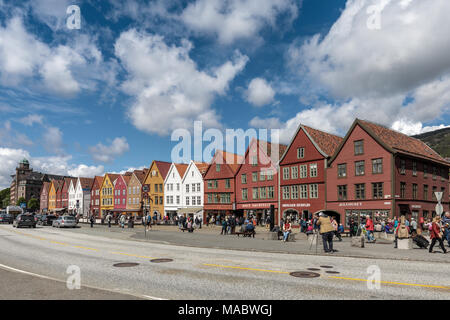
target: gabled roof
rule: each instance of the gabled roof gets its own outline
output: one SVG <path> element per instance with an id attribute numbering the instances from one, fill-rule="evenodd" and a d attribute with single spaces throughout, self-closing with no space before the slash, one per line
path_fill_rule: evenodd
<path id="1" fill-rule="evenodd" d="M 162 161 L 154 161 L 160 173 L 163 180 L 165 180 L 166 177 L 168 173 L 171 166 L 171 163 Z"/>
<path id="2" fill-rule="evenodd" d="M 106 172 L 105 177 L 108 176 L 112 184 L 114 184 L 114 181 L 121 175 L 117 174 L 107 173 Z"/>
<path id="3" fill-rule="evenodd" d="M 86 178 L 80 177 L 79 179 L 82 190 L 91 190 L 94 180 L 94 178 Z"/>
<path id="4" fill-rule="evenodd" d="M 129 175 L 123 175 L 122 177 L 124 180 L 126 185 L 128 186 L 129 182 L 131 179 L 131 177 L 132 173 Z"/>
<path id="5" fill-rule="evenodd" d="M 286 155 L 289 149 L 295 140 L 300 130 L 303 130 L 318 151 L 320 153 L 326 158 L 332 157 L 343 140 L 343 138 L 317 129 L 312 128 L 308 126 L 300 124 L 297 129 L 283 155 L 280 160 L 281 162 Z"/>
<path id="6" fill-rule="evenodd" d="M 45 181 L 43 184 L 43 187 L 41 193 L 44 189 L 48 194 L 48 192 L 50 188 L 50 184 L 52 183 L 48 182 Z"/>
<path id="7" fill-rule="evenodd" d="M 381 125 L 365 120 L 356 119 L 346 136 L 343 142 L 342 142 L 332 160 L 334 160 L 354 129 L 357 124 L 372 137 L 376 141 L 388 151 L 394 154 L 399 153 L 416 157 L 432 161 L 435 161 L 448 166 L 450 164 L 435 151 L 422 141 Z"/>
<path id="8" fill-rule="evenodd" d="M 206 172 L 209 166 L 209 164 L 208 163 L 200 162 L 195 162 L 194 160 L 194 163 L 199 171 L 202 175 L 203 176 Z"/>
<path id="9" fill-rule="evenodd" d="M 175 166 L 181 178 L 182 180 L 183 178 L 185 173 L 188 167 L 188 164 L 175 164 Z"/>
<path id="10" fill-rule="evenodd" d="M 95 176 L 95 178 L 94 178 L 92 183 L 91 190 L 94 188 L 94 184 L 97 184 L 99 188 L 101 187 L 104 177 L 102 176 Z"/>
<path id="11" fill-rule="evenodd" d="M 237 172 L 241 164 L 244 162 L 245 158 L 242 156 L 232 153 L 221 150 L 217 150 L 214 158 L 216 158 L 216 156 L 218 156 L 222 155 L 223 161 L 224 159 L 224 164 L 227 164 L 235 174 Z"/>
<path id="12" fill-rule="evenodd" d="M 145 168 L 144 170 L 135 170 L 133 173 L 136 177 L 138 181 L 139 181 L 141 185 L 144 183 L 146 175 L 149 169 Z"/>
<path id="13" fill-rule="evenodd" d="M 53 182 L 56 193 L 57 192 L 63 187 L 64 181 L 65 180 L 54 180 L 51 182 Z"/>

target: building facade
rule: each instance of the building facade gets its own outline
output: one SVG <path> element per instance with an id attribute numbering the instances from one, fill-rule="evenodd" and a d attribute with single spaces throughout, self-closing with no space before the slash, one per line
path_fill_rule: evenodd
<path id="1" fill-rule="evenodd" d="M 326 208 L 327 194 L 326 192 L 327 170 L 328 161 L 334 153 L 341 142 L 342 138 L 325 132 L 302 125 L 299 126 L 280 162 L 280 173 L 279 177 L 280 191 L 279 197 L 281 218 L 289 217 L 295 221 L 300 219 L 301 217 L 310 218 L 313 213 Z"/>
<path id="2" fill-rule="evenodd" d="M 131 176 L 128 184 L 127 201 L 127 210 L 133 214 L 137 216 L 142 217 L 142 209 L 143 203 L 141 203 L 142 199 L 142 188 L 148 169 L 142 170 L 135 170 Z"/>
<path id="3" fill-rule="evenodd" d="M 100 200 L 101 196 L 100 197 L 101 188 L 103 181 L 104 177 L 99 176 L 95 176 L 92 183 L 91 190 L 90 215 L 94 215 L 97 218 L 101 218 L 100 204 Z"/>
<path id="4" fill-rule="evenodd" d="M 183 193 L 181 198 L 182 202 L 182 208 L 178 212 L 180 216 L 183 215 L 195 217 L 199 218 L 203 218 L 204 198 L 204 182 L 203 177 L 207 170 L 209 166 L 207 163 L 205 163 L 190 161 L 183 178 L 181 181 L 181 189 Z"/>
<path id="5" fill-rule="evenodd" d="M 114 210 L 114 181 L 118 178 L 119 174 L 113 174 L 107 173 L 104 177 L 100 189 L 100 218 L 104 218 L 106 215 Z"/>
<path id="6" fill-rule="evenodd" d="M 437 202 L 434 192 L 441 192 L 448 194 L 450 164 L 420 140 L 405 135 L 377 124 L 357 119 L 352 126 L 330 162 L 330 166 L 327 173 L 328 178 L 327 189 L 328 198 L 327 209 L 334 210 L 341 214 L 341 221 L 345 222 L 345 227 L 349 227 L 349 221 L 367 215 L 377 219 L 398 217 L 402 215 L 418 219 L 419 217 L 430 218 L 436 214 L 435 209 Z M 449 201 L 443 197 L 444 211 L 449 209 Z"/>
<path id="7" fill-rule="evenodd" d="M 250 143 L 246 151 L 244 163 L 239 168 L 235 177 L 237 210 L 244 210 L 244 216 L 251 216 L 256 217 L 258 221 L 264 221 L 270 213 L 271 205 L 274 209 L 274 222 L 278 225 L 278 166 L 279 160 L 286 150 L 287 146 L 253 139 Z M 272 154 L 277 155 L 272 158 Z"/>
<path id="8" fill-rule="evenodd" d="M 156 215 L 158 219 L 162 218 L 164 214 L 164 181 L 167 175 L 172 163 L 160 161 L 153 161 L 145 179 L 144 185 L 148 187 L 149 192 L 144 195 L 144 211 L 149 212 L 152 216 Z"/>
<path id="9" fill-rule="evenodd" d="M 82 177 L 77 179 L 75 186 L 74 209 L 74 213 L 84 218 L 88 217 L 90 213 L 91 193 L 91 188 L 93 184 L 94 180 L 93 178 L 84 178 Z"/>
<path id="10" fill-rule="evenodd" d="M 244 157 L 238 155 L 220 150 L 217 150 L 204 176 L 204 221 L 211 216 L 219 216 L 223 217 L 231 215 L 242 216 L 243 212 L 242 210 L 238 211 L 236 205 L 236 198 L 235 177 L 240 165 L 242 164 Z"/>
<path id="11" fill-rule="evenodd" d="M 182 205 L 183 190 L 182 189 L 182 180 L 188 166 L 187 164 L 178 164 L 172 163 L 169 170 L 167 175 L 164 181 L 165 197 L 165 202 L 164 209 L 165 215 L 171 219 L 178 215 L 178 211 L 181 209 Z"/>
<path id="12" fill-rule="evenodd" d="M 41 190 L 40 199 L 40 213 L 45 213 L 48 211 L 49 193 L 51 182 L 44 182 Z"/>

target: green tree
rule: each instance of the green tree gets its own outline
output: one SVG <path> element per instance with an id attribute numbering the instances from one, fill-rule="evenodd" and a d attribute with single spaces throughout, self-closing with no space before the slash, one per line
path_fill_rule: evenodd
<path id="1" fill-rule="evenodd" d="M 39 201 L 35 198 L 31 198 L 28 202 L 27 207 L 27 209 L 34 211 L 39 210 L 40 206 L 40 205 Z"/>
<path id="2" fill-rule="evenodd" d="M 16 205 L 19 206 L 20 206 L 21 203 L 26 203 L 26 199 L 23 197 L 21 197 L 17 200 Z"/>
<path id="3" fill-rule="evenodd" d="M 10 199 L 10 188 L 7 188 L 0 191 L 0 207 L 5 208 L 9 205 Z"/>

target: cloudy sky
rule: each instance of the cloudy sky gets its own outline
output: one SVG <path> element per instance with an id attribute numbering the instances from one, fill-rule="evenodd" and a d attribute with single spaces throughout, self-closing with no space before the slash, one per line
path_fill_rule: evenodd
<path id="1" fill-rule="evenodd" d="M 450 125 L 450 18 L 450 0 L 198 0 L 110 1 L 40 0 L 24 1 L 0 0 L 0 189 L 10 184 L 10 177 L 18 161 L 27 157 L 35 169 L 53 173 L 88 176 L 148 166 L 153 159 L 170 161 L 171 151 L 177 142 L 171 142 L 171 132 L 180 128 L 192 130 L 194 121 L 202 121 L 203 129 L 280 128 L 282 142 L 288 142 L 300 122 L 342 136 L 356 117 L 371 120 L 409 134 L 415 134 Z M 69 29 L 67 8 L 74 4 L 81 8 L 81 29 Z"/>

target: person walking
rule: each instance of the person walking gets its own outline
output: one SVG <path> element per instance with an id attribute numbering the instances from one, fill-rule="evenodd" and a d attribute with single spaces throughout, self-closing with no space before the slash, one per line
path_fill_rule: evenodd
<path id="1" fill-rule="evenodd" d="M 417 225 L 418 227 L 417 223 L 414 218 L 411 218 L 410 230 L 411 234 L 414 232 L 418 233 L 417 232 Z"/>
<path id="2" fill-rule="evenodd" d="M 288 241 L 289 235 L 292 231 L 292 227 L 289 219 L 287 219 L 283 226 L 283 242 L 284 242 Z"/>
<path id="3" fill-rule="evenodd" d="M 432 241 L 429 249 L 429 253 L 433 253 L 433 248 L 437 241 L 438 243 L 439 241 L 439 245 L 445 254 L 447 251 L 444 246 L 443 239 L 443 234 L 441 230 L 441 226 L 440 224 L 441 218 L 440 216 L 436 216 L 433 221 L 432 226 L 430 237 Z"/>
<path id="4" fill-rule="evenodd" d="M 332 217 L 330 217 L 331 221 L 331 223 L 335 231 L 334 232 L 334 236 L 340 240 L 338 241 L 342 241 L 342 238 L 340 233 L 339 232 L 339 226 L 336 220 Z"/>
<path id="5" fill-rule="evenodd" d="M 366 227 L 368 241 L 370 242 L 374 242 L 376 241 L 373 234 L 374 230 L 374 226 L 373 221 L 369 215 L 367 215 L 366 218 L 365 229 Z"/>
<path id="6" fill-rule="evenodd" d="M 333 249 L 333 235 L 335 230 L 334 229 L 331 223 L 330 217 L 329 217 L 322 212 L 318 216 L 320 217 L 315 216 L 316 224 L 316 225 L 320 227 L 320 231 L 319 231 L 322 237 L 324 250 L 327 253 L 337 252 L 338 251 Z"/>
<path id="7" fill-rule="evenodd" d="M 106 215 L 106 220 L 108 224 L 108 228 L 111 228 L 111 223 L 112 217 L 110 213 L 108 213 L 107 217 Z"/>
<path id="8" fill-rule="evenodd" d="M 450 248 L 450 212 L 446 212 L 442 220 L 442 224 L 444 227 L 444 239 L 447 240 L 448 245 Z"/>
<path id="9" fill-rule="evenodd" d="M 90 218 L 90 225 L 92 229 L 95 221 L 95 216 L 92 214 Z"/>
<path id="10" fill-rule="evenodd" d="M 222 226 L 221 235 L 226 235 L 227 233 L 227 222 L 224 218 L 222 221 Z"/>
<path id="11" fill-rule="evenodd" d="M 148 213 L 146 217 L 146 230 L 148 231 L 152 229 L 151 222 L 152 224 L 152 219 L 150 213 Z"/>
<path id="12" fill-rule="evenodd" d="M 124 214 L 122 214 L 120 218 L 120 227 L 123 228 L 124 228 L 125 224 L 125 222 L 126 218 Z"/>

